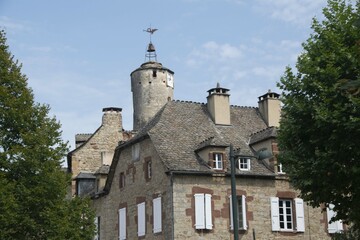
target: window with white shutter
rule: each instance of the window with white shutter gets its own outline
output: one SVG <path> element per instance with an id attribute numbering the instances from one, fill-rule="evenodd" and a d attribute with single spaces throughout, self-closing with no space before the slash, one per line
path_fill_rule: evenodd
<path id="1" fill-rule="evenodd" d="M 195 201 L 195 228 L 198 229 L 212 229 L 212 216 L 211 199 L 211 195 L 209 194 L 196 194 L 194 195 Z"/>
<path id="2" fill-rule="evenodd" d="M 137 205 L 138 221 L 138 236 L 144 236 L 145 234 L 146 221 L 145 216 L 145 202 L 143 202 Z"/>
<path id="3" fill-rule="evenodd" d="M 118 222 L 119 228 L 119 240 L 125 240 L 126 238 L 126 208 L 122 208 L 120 209 L 119 210 L 119 224 Z"/>
<path id="4" fill-rule="evenodd" d="M 328 229 L 328 233 L 330 233 L 330 234 L 339 232 L 343 231 L 343 224 L 341 220 L 339 220 L 331 222 L 331 219 L 336 216 L 336 212 L 333 211 L 334 206 L 333 204 L 329 204 L 329 207 L 327 209 L 327 213 Z"/>
<path id="5" fill-rule="evenodd" d="M 242 196 L 237 196 L 237 205 L 238 227 L 239 225 L 238 229 L 241 230 L 247 230 L 246 208 L 246 196 L 244 195 L 240 195 Z M 231 195 L 229 196 L 230 202 L 230 229 L 232 230 L 234 229 L 233 224 L 233 211 L 232 207 L 233 207 Z"/>
<path id="6" fill-rule="evenodd" d="M 299 198 L 291 199 L 280 199 L 277 197 L 270 197 L 271 207 L 271 211 L 272 231 L 291 231 L 295 230 L 298 232 L 304 232 L 305 230 L 304 211 L 303 200 Z M 296 227 L 294 224 L 294 216 L 296 220 Z M 293 204 L 295 205 L 293 208 Z M 292 211 L 295 210 L 295 212 Z"/>
<path id="7" fill-rule="evenodd" d="M 153 200 L 153 231 L 154 233 L 158 233 L 162 231 L 162 214 L 161 201 L 161 197 L 159 197 L 154 199 Z"/>

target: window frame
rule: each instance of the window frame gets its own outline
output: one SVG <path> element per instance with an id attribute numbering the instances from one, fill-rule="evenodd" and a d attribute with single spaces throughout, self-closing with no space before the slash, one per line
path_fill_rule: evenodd
<path id="1" fill-rule="evenodd" d="M 304 207 L 303 199 L 299 198 L 293 198 L 295 199 L 288 198 L 270 197 L 271 215 L 272 227 L 272 231 L 291 232 L 305 232 Z M 290 213 L 292 228 L 290 228 L 286 225 L 289 220 L 285 218 L 286 216 L 286 205 L 285 209 L 281 214 L 280 212 L 281 206 L 284 209 L 284 204 L 281 205 L 280 201 L 285 202 L 290 202 L 290 207 L 287 208 L 291 211 Z M 281 215 L 283 215 L 284 223 L 283 228 L 281 225 Z M 285 212 L 285 217 L 284 215 Z"/>
<path id="2" fill-rule="evenodd" d="M 294 229 L 293 207 L 293 201 L 290 199 L 286 199 L 280 198 L 279 201 L 279 226 L 281 231 L 293 231 Z M 290 223 L 290 227 L 288 226 Z"/>
<path id="3" fill-rule="evenodd" d="M 151 158 L 146 158 L 145 161 L 145 177 L 146 181 L 147 181 L 151 180 L 152 176 L 152 162 Z"/>
<path id="4" fill-rule="evenodd" d="M 126 182 L 125 178 L 125 174 L 124 172 L 120 172 L 119 177 L 119 188 L 121 189 L 125 188 L 125 184 Z"/>
<path id="5" fill-rule="evenodd" d="M 244 195 L 238 195 L 236 196 L 237 200 L 237 207 L 238 225 L 238 230 L 244 230 L 246 231 L 248 227 L 247 224 L 247 219 L 246 200 L 246 196 Z M 230 230 L 234 230 L 233 217 L 232 206 L 232 197 L 230 194 L 229 198 L 229 202 L 230 218 Z M 239 203 L 240 201 L 240 205 Z"/>
<path id="6" fill-rule="evenodd" d="M 212 155 L 212 165 L 213 169 L 218 170 L 223 170 L 224 168 L 224 153 L 220 152 L 212 152 L 211 157 Z"/>
<path id="7" fill-rule="evenodd" d="M 249 157 L 240 157 L 238 160 L 238 169 L 242 171 L 250 171 L 251 167 L 251 163 L 250 165 L 251 162 Z M 241 162 L 244 160 L 246 160 L 246 162 Z"/>
<path id="8" fill-rule="evenodd" d="M 135 161 L 139 161 L 140 159 L 140 143 L 137 143 L 133 144 L 131 149 L 132 153 L 132 159 L 135 163 Z"/>

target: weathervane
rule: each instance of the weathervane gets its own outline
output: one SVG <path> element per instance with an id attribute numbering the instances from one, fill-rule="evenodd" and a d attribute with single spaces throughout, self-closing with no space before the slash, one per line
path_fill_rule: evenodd
<path id="1" fill-rule="evenodd" d="M 152 43 L 151 37 L 154 33 L 154 32 L 158 30 L 159 29 L 153 28 L 151 28 L 151 26 L 145 30 L 142 30 L 148 33 L 149 33 L 150 39 L 150 43 L 148 45 L 147 49 L 147 53 L 145 55 L 145 60 L 148 59 L 149 63 L 152 59 L 153 60 L 157 61 L 156 51 L 154 45 Z"/>

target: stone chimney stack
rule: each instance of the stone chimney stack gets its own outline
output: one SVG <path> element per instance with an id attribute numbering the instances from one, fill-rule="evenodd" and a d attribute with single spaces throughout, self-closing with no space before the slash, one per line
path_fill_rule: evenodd
<path id="1" fill-rule="evenodd" d="M 116 128 L 118 128 L 120 132 L 122 129 L 122 116 L 121 111 L 122 113 L 122 108 L 113 107 L 109 107 L 107 108 L 103 108 L 102 125 L 104 126 L 108 126 Z"/>
<path id="2" fill-rule="evenodd" d="M 266 123 L 269 127 L 279 127 L 280 122 L 281 110 L 281 102 L 279 98 L 280 95 L 274 92 L 270 92 L 272 91 L 270 89 L 267 93 L 259 97 L 259 103 L 258 101 L 259 110 L 262 116 Z"/>
<path id="3" fill-rule="evenodd" d="M 209 95 L 207 97 L 207 104 L 208 110 L 215 124 L 224 125 L 229 125 L 231 124 L 230 119 L 230 107 L 229 98 L 230 94 L 226 93 L 230 90 L 229 89 L 223 88 L 221 88 L 219 83 L 218 83 L 216 88 L 211 88 L 213 89 L 208 90 Z"/>

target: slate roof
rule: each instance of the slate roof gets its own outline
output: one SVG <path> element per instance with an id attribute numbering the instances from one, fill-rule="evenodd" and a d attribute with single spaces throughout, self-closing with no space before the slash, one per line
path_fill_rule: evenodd
<path id="1" fill-rule="evenodd" d="M 214 170 L 203 164 L 196 152 L 204 142 L 210 141 L 210 145 L 225 146 L 233 145 L 235 149 L 240 149 L 240 155 L 255 156 L 248 143 L 252 133 L 265 129 L 267 126 L 260 115 L 258 108 L 233 106 L 230 107 L 231 119 L 232 125 L 217 125 L 213 122 L 207 109 L 207 104 L 182 101 L 171 101 L 166 104 L 138 133 L 133 139 L 118 148 L 127 146 L 145 137 L 149 137 L 153 143 L 162 161 L 169 171 L 206 172 L 213 172 Z M 247 172 L 241 170 L 241 174 L 274 175 L 269 169 L 256 159 L 251 159 L 251 171 Z"/>
<path id="2" fill-rule="evenodd" d="M 250 145 L 267 139 L 272 138 L 276 138 L 277 136 L 277 128 L 275 127 L 269 127 L 265 129 L 262 129 L 261 131 L 254 133 L 250 136 L 250 140 L 249 143 Z"/>

